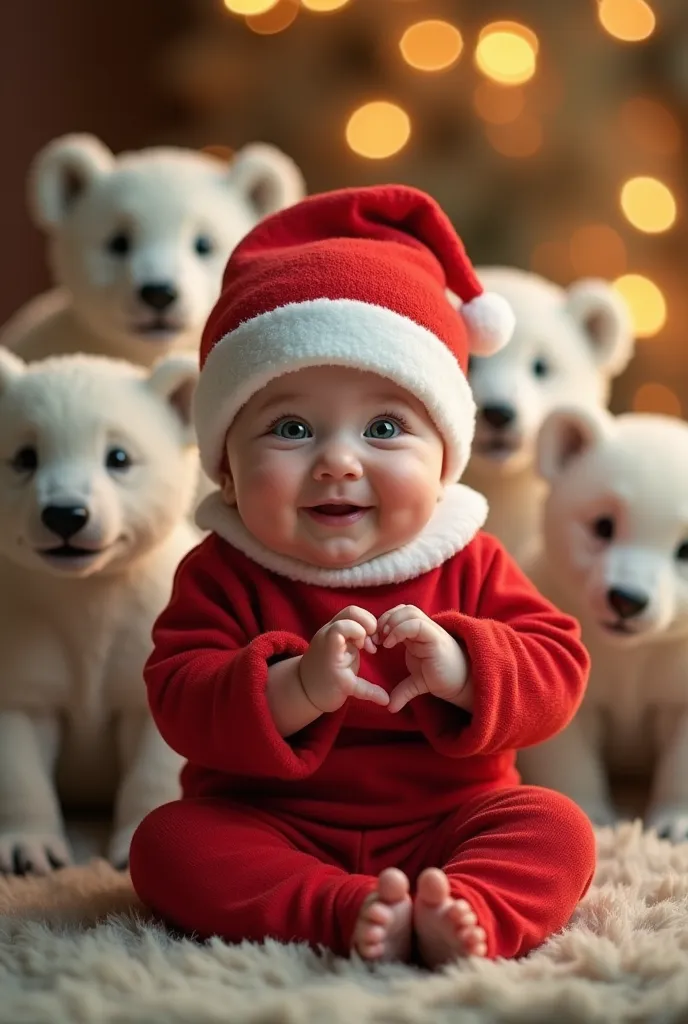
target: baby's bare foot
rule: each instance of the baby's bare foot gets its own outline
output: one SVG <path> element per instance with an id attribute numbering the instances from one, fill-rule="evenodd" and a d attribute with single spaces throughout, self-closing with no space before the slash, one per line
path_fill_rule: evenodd
<path id="1" fill-rule="evenodd" d="M 406 961 L 410 957 L 412 928 L 412 905 L 409 893 L 409 881 L 405 874 L 396 868 L 387 868 L 379 874 L 377 890 L 368 897 L 363 904 L 353 933 L 352 947 L 365 960 Z"/>
<path id="2" fill-rule="evenodd" d="M 485 957 L 487 953 L 486 935 L 484 929 L 478 925 L 476 915 L 466 900 L 451 898 L 449 879 L 444 872 L 436 868 L 428 868 L 419 876 L 414 904 L 414 927 L 423 964 L 431 968 L 444 964 L 459 957 L 471 955 Z"/>

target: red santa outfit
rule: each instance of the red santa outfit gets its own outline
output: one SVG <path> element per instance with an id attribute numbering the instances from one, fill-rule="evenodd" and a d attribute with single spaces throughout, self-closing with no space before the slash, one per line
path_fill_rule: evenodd
<path id="1" fill-rule="evenodd" d="M 453 896 L 468 899 L 486 933 L 489 956 L 520 956 L 565 924 L 593 876 L 594 840 L 590 824 L 574 804 L 556 793 L 518 785 L 514 751 L 547 739 L 568 724 L 582 698 L 589 664 L 576 623 L 541 597 L 495 539 L 480 531 L 488 511 L 483 497 L 456 482 L 469 455 L 475 407 L 464 375 L 468 351 L 486 351 L 502 343 L 512 329 L 507 310 L 482 292 L 454 230 L 432 199 L 414 189 L 394 186 L 317 195 L 264 221 L 241 243 L 228 262 L 222 293 L 203 336 L 196 417 L 201 457 L 207 473 L 218 480 L 226 431 L 243 403 L 272 378 L 300 367 L 335 363 L 369 370 L 395 380 L 423 401 L 445 443 L 444 496 L 424 530 L 407 545 L 350 568 L 324 569 L 266 550 L 217 492 L 206 500 L 197 519 L 212 534 L 181 562 L 169 605 L 157 621 L 146 677 L 152 713 L 164 739 L 185 758 L 182 800 L 157 809 L 145 819 L 132 840 L 130 870 L 138 896 L 177 926 L 204 936 L 218 934 L 229 940 L 294 939 L 348 953 L 355 921 L 382 868 L 396 865 L 414 879 L 428 865 L 445 869 Z M 429 694 L 415 698 L 399 713 L 354 698 L 285 740 L 278 734 L 265 699 L 269 666 L 279 659 L 302 655 L 316 631 L 350 603 L 366 608 L 376 617 L 399 603 L 415 604 L 453 636 L 466 652 L 475 697 L 471 714 Z M 406 674 L 403 645 L 362 655 L 360 675 L 390 691 Z M 446 299 L 447 287 L 463 302 L 458 312 Z"/>

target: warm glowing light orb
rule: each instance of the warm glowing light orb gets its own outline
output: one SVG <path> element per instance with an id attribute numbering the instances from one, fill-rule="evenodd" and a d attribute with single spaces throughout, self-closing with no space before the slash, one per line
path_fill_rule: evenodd
<path id="1" fill-rule="evenodd" d="M 268 11 L 278 3 L 278 0 L 223 0 L 225 7 L 232 13 L 240 15 L 257 15 L 262 14 Z"/>
<path id="2" fill-rule="evenodd" d="M 402 55 L 408 64 L 418 70 L 431 72 L 445 70 L 455 64 L 464 48 L 461 34 L 455 26 L 443 20 L 427 20 L 411 25 L 404 33 L 399 44 Z"/>
<path id="3" fill-rule="evenodd" d="M 382 159 L 393 155 L 401 150 L 409 140 L 411 132 L 411 123 L 408 114 L 396 104 L 386 101 L 375 101 L 364 104 L 353 112 L 347 124 L 345 134 L 347 143 L 354 152 L 369 159 Z"/>
<path id="4" fill-rule="evenodd" d="M 516 22 L 494 22 L 484 27 L 480 34 L 475 53 L 475 60 L 478 67 L 487 77 L 507 85 L 517 85 L 526 82 L 535 75 L 539 42 L 536 35 L 528 28 Z"/>
<path id="5" fill-rule="evenodd" d="M 623 185 L 620 198 L 622 210 L 630 223 L 639 230 L 648 233 L 658 233 L 668 230 L 676 220 L 676 202 L 670 189 L 664 183 L 653 177 L 639 176 L 629 180 Z"/>
<path id="6" fill-rule="evenodd" d="M 311 11 L 321 13 L 328 13 L 339 9 L 345 6 L 350 0 L 301 0 L 302 6 Z"/>
<path id="7" fill-rule="evenodd" d="M 610 35 L 624 42 L 639 42 L 649 37 L 655 29 L 656 19 L 653 10 L 645 0 L 600 0 L 598 7 L 598 17 L 601 25 Z"/>
<path id="8" fill-rule="evenodd" d="M 663 294 L 657 285 L 645 276 L 639 274 L 631 273 L 617 278 L 612 284 L 626 302 L 630 311 L 635 334 L 639 338 L 650 337 L 658 333 L 666 323 L 667 315 L 666 301 Z"/>

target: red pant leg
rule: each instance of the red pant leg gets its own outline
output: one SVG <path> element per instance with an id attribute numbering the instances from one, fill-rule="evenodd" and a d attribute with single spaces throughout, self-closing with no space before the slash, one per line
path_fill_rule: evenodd
<path id="1" fill-rule="evenodd" d="M 301 835 L 291 824 L 271 815 L 223 799 L 184 799 L 158 807 L 145 818 L 133 836 L 130 853 L 130 873 L 138 897 L 171 924 L 204 938 L 217 934 L 229 942 L 262 941 L 269 936 L 283 942 L 306 941 L 315 947 L 322 945 L 343 956 L 349 952 L 353 928 L 363 900 L 375 887 L 375 877 L 351 873 L 332 861 L 333 854 L 318 848 L 317 837 Z M 356 833 L 349 833 L 354 848 L 358 845 Z"/>
<path id="2" fill-rule="evenodd" d="M 592 881 L 596 861 L 594 832 L 588 819 L 572 801 L 558 793 L 537 787 L 521 786 L 495 792 L 473 799 L 458 812 L 446 819 L 422 854 L 423 866 L 441 866 L 450 878 L 453 897 L 467 899 L 487 933 L 488 957 L 509 957 L 524 955 L 566 924 Z"/>

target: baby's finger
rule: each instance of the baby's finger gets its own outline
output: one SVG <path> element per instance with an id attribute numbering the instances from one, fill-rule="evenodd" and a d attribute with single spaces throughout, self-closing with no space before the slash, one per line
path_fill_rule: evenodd
<path id="1" fill-rule="evenodd" d="M 433 623 L 425 618 L 410 617 L 395 625 L 388 634 L 384 637 L 382 646 L 387 648 L 395 646 L 397 643 L 409 640 L 421 643 L 430 642 L 438 637 Z"/>
<path id="2" fill-rule="evenodd" d="M 392 611 L 389 616 L 380 628 L 380 623 L 378 623 L 378 629 L 382 640 L 400 623 L 410 619 L 418 619 L 427 620 L 425 613 L 413 605 L 404 605 Z"/>
<path id="3" fill-rule="evenodd" d="M 350 605 L 343 609 L 332 618 L 332 623 L 344 620 L 350 620 L 359 623 L 365 630 L 366 634 L 372 637 L 377 628 L 377 621 L 375 617 L 372 613 L 365 609 L 355 605 Z"/>
<path id="4" fill-rule="evenodd" d="M 379 618 L 377 624 L 377 632 L 381 635 L 383 630 L 389 625 L 391 619 L 399 613 L 412 606 L 410 606 L 403 604 L 398 605 L 386 610 Z"/>
<path id="5" fill-rule="evenodd" d="M 396 713 L 402 709 L 407 703 L 416 697 L 428 691 L 422 684 L 411 676 L 408 676 L 397 685 L 392 691 L 389 698 L 389 712 Z"/>
<path id="6" fill-rule="evenodd" d="M 370 701 L 382 706 L 388 705 L 390 701 L 390 695 L 381 687 L 371 683 L 360 677 L 356 677 L 354 688 L 351 695 L 358 699 Z"/>
<path id="7" fill-rule="evenodd" d="M 359 623 L 352 620 L 337 620 L 328 631 L 328 644 L 331 650 L 336 651 L 341 649 L 342 643 L 353 643 L 359 650 L 364 647 L 367 636 L 365 628 Z"/>

